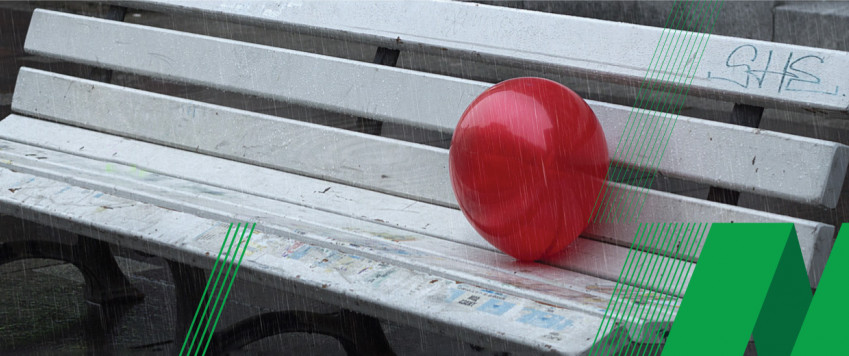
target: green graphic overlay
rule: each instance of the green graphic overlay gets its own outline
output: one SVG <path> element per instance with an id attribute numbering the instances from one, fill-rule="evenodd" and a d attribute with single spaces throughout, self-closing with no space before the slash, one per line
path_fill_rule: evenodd
<path id="1" fill-rule="evenodd" d="M 675 297 L 682 294 L 694 264 L 687 260 L 694 255 L 704 240 L 709 224 L 703 223 L 653 223 L 655 224 L 640 224 L 633 246 L 656 246 L 653 250 L 644 251 L 637 248 L 630 249 L 617 283 L 596 336 L 595 343 L 589 355 L 606 355 L 614 352 L 617 346 L 628 342 L 632 335 L 612 333 L 618 327 L 623 326 L 633 328 L 638 323 L 642 323 L 640 339 L 645 341 L 644 346 L 661 342 L 666 337 L 668 326 L 676 310 L 679 298 Z M 652 351 L 647 349 L 631 349 L 629 355 L 644 355 Z M 603 344 L 598 341 L 607 334 L 614 335 L 614 340 Z"/>
<path id="2" fill-rule="evenodd" d="M 606 187 L 596 199 L 592 220 L 596 224 L 638 223 L 648 190 L 652 186 L 665 151 L 722 6 L 722 1 L 700 2 L 678 2 L 674 3 L 651 59 L 646 75 L 639 89 L 621 137 L 614 150 L 608 176 L 608 181 L 630 185 L 633 189 L 614 191 Z M 591 355 L 605 355 L 616 352 L 617 347 L 637 340 L 643 346 L 628 348 L 622 355 L 657 354 L 658 350 L 645 347 L 662 343 L 668 335 L 668 331 L 695 266 L 695 260 L 710 228 L 710 223 L 640 223 L 598 331 Z M 606 337 L 613 338 L 601 343 Z"/>
<path id="3" fill-rule="evenodd" d="M 849 224 L 842 224 L 822 275 L 817 286 L 817 290 L 809 307 L 791 355 L 795 356 L 810 355 L 837 355 L 846 352 L 845 338 L 846 334 L 845 323 L 849 318 L 849 306 L 846 299 L 849 289 L 846 279 L 849 274 L 849 241 L 841 242 L 841 240 L 849 240 Z"/>
<path id="4" fill-rule="evenodd" d="M 179 355 L 204 355 L 206 352 L 229 294 L 256 225 L 255 222 L 251 227 L 246 240 L 245 236 L 249 224 L 237 224 L 235 231 L 231 234 L 233 223 L 231 223 L 224 239 L 204 290 L 202 297 L 181 348 Z M 240 229 L 242 230 L 234 250 L 233 246 Z M 226 266 L 223 282 L 221 278 Z M 222 252 L 224 257 L 223 263 L 221 263 Z M 223 299 L 221 296 L 224 291 Z"/>
<path id="5" fill-rule="evenodd" d="M 845 294 L 849 289 L 843 280 L 849 271 L 848 251 L 841 239 L 849 239 L 849 224 L 844 224 L 838 236 L 819 284 L 816 297 L 812 297 L 810 286 L 799 243 L 793 225 L 789 223 L 761 224 L 736 224 L 713 224 L 675 323 L 664 348 L 664 355 L 738 355 L 743 353 L 751 335 L 759 355 L 837 355 L 846 353 L 842 338 L 846 333 L 842 326 L 849 314 L 845 301 Z M 729 291 L 733 293 L 733 299 L 728 299 Z"/>
<path id="6" fill-rule="evenodd" d="M 619 164 L 611 163 L 608 176 L 609 181 L 626 183 L 637 188 L 620 195 L 614 195 L 612 189 L 604 188 L 597 198 L 592 217 L 592 223 L 636 222 L 640 215 L 647 191 L 653 184 L 660 161 L 688 93 L 723 2 L 708 2 L 676 2 L 668 18 L 652 57 L 646 76 L 641 84 L 621 137 L 611 158 Z M 628 167 L 645 167 L 640 170 Z"/>

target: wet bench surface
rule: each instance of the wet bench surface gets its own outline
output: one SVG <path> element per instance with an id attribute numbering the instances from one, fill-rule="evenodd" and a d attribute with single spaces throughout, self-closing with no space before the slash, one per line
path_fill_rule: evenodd
<path id="1" fill-rule="evenodd" d="M 504 341 L 503 349 L 581 354 L 591 348 L 633 238 L 641 222 L 791 222 L 796 225 L 806 266 L 815 286 L 834 237 L 832 225 L 648 189 L 640 222 L 594 225 L 564 255 L 544 263 L 517 264 L 481 239 L 461 215 L 448 182 L 447 149 L 315 124 L 25 67 L 19 72 L 11 114 L 0 122 L 0 180 L 11 189 L 0 191 L 0 209 L 5 214 L 164 257 L 177 263 L 209 269 L 230 221 L 256 221 L 257 227 L 238 276 L 260 283 L 285 281 L 285 291 L 305 295 L 369 316 L 465 337 L 470 343 L 483 344 L 494 338 Z M 34 15 L 25 46 L 28 52 L 119 72 L 226 90 L 413 128 L 450 134 L 466 105 L 492 84 L 324 55 L 38 9 Z M 379 46 L 377 55 L 435 52 L 458 57 L 480 56 L 509 65 L 525 61 L 548 64 L 567 73 L 623 82 L 644 76 L 648 67 L 639 49 L 656 45 L 660 29 L 463 3 L 367 4 L 358 7 L 341 3 L 260 3 L 249 5 L 152 1 L 129 4 L 153 10 L 195 13 Z M 744 191 L 827 208 L 836 206 L 849 157 L 841 144 L 680 116 L 659 167 L 635 167 L 732 191 Z M 741 103 L 845 111 L 847 103 L 839 89 L 847 73 L 836 72 L 846 53 L 714 36 L 705 51 L 711 58 L 728 57 L 700 65 L 693 85 L 698 94 Z M 781 84 L 777 89 L 746 88 L 726 62 L 747 48 L 822 60 L 830 91 Z M 557 29 L 562 39 L 593 34 L 614 42 L 577 53 L 595 53 L 593 58 L 575 57 L 567 42 L 560 48 L 524 47 L 506 34 L 481 33 L 470 23 L 440 20 L 471 17 Z M 635 342 L 657 342 L 647 332 L 669 327 L 675 308 L 613 329 L 600 342 L 625 332 Z M 591 101 L 611 146 L 621 137 L 630 107 Z M 701 247 L 684 252 L 676 249 L 637 251 L 691 270 Z M 686 290 L 661 290 L 655 301 L 623 300 L 634 308 L 650 310 L 661 303 L 676 305 Z M 608 183 L 615 197 L 640 189 L 625 183 Z M 634 125 L 647 127 L 669 115 L 650 112 Z M 411 20 L 420 13 L 432 14 L 439 27 Z M 393 21 L 372 21 L 384 14 Z M 640 275 L 623 282 L 637 284 Z"/>

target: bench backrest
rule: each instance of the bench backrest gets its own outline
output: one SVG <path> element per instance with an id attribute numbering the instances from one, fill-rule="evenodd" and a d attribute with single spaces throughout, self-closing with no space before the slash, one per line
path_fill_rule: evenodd
<path id="1" fill-rule="evenodd" d="M 449 150 L 321 126 L 31 69 L 21 69 L 12 106 L 16 113 L 293 173 L 301 174 L 429 203 L 434 216 L 457 209 L 448 179 L 447 160 Z M 174 31 L 48 11 L 35 11 L 25 47 L 28 52 L 125 72 L 224 89 L 385 121 L 451 133 L 460 115 L 472 99 L 491 84 Z M 682 117 L 678 121 L 658 170 L 666 175 L 732 189 L 830 207 L 836 204 L 849 159 L 845 145 Z M 637 193 L 645 203 L 641 222 L 715 221 L 795 223 L 812 284 L 817 284 L 835 229 L 825 224 L 610 182 L 614 196 Z M 609 144 L 617 141 L 631 108 L 598 102 L 589 102 L 603 125 Z M 629 246 L 638 227 L 637 223 L 593 226 L 587 233 L 598 240 Z M 19 132 L 22 140 L 36 134 L 25 132 L 33 120 L 14 116 L 0 123 L 6 132 Z M 443 231 L 438 237 L 478 245 L 480 240 L 468 229 L 458 233 Z M 686 255 L 671 249 L 656 252 L 696 262 L 700 248 Z M 587 21 L 586 26 L 603 26 L 604 22 L 546 15 L 548 21 Z M 505 13 L 534 25 L 537 14 L 519 11 Z M 476 5 L 434 3 L 458 11 L 471 11 Z M 615 272 L 584 268 L 584 272 L 615 279 Z M 577 261 L 565 258 L 553 264 L 581 270 Z M 649 112 L 647 117 L 671 121 L 669 114 Z M 429 37 L 426 32 L 410 32 L 405 38 Z M 788 102 L 785 96 L 761 96 L 779 102 Z M 481 6 L 484 15 L 504 10 Z M 724 86 L 714 86 L 713 93 L 728 92 Z M 377 88 L 394 95 L 373 96 Z M 432 235 L 422 227 L 404 227 Z M 556 58 L 540 57 L 539 61 L 558 62 Z M 378 9 L 391 10 L 389 5 L 374 4 Z M 468 44 L 464 50 L 486 48 Z M 825 105 L 842 106 L 840 102 L 821 102 Z M 617 31 L 622 24 L 607 24 Z M 579 61 L 561 66 L 573 68 Z M 638 161 L 649 162 L 653 157 L 644 157 Z M 336 2 L 329 7 L 346 6 Z"/>
<path id="2" fill-rule="evenodd" d="M 541 64 L 548 70 L 583 77 L 640 85 L 645 78 L 673 84 L 691 83 L 690 93 L 740 103 L 774 107 L 834 110 L 845 114 L 849 104 L 845 89 L 849 87 L 849 73 L 839 70 L 849 65 L 849 54 L 838 51 L 715 35 L 698 37 L 691 45 L 676 49 L 689 61 L 673 73 L 666 71 L 651 72 L 654 54 L 664 30 L 659 28 L 478 4 L 435 1 L 399 2 L 261 2 L 247 3 L 146 0 L 127 4 L 133 7 L 231 19 L 305 33 L 362 42 L 388 48 L 481 60 L 506 65 Z M 686 35 L 685 31 L 671 31 L 665 35 L 677 38 Z M 719 11 L 718 4 L 705 7 L 704 11 Z"/>
<path id="3" fill-rule="evenodd" d="M 450 133 L 468 104 L 490 84 L 358 62 L 186 33 L 52 12 L 36 12 L 26 46 L 29 52 L 123 71 L 273 98 L 319 108 Z M 848 157 L 844 145 L 796 137 L 787 144 L 789 136 L 776 133 L 748 134 L 761 131 L 684 118 L 678 118 L 664 158 L 657 169 L 663 174 L 718 186 L 834 208 L 842 185 Z M 604 127 L 610 152 L 614 151 L 631 110 L 627 107 L 597 102 L 589 102 Z M 420 191 L 429 187 L 397 186 L 400 192 L 442 204 L 453 204 L 453 192 L 425 193 Z M 649 126 L 647 135 L 668 126 L 655 122 L 674 119 L 670 114 L 649 111 L 635 127 Z M 643 163 L 639 168 L 653 168 L 656 157 L 647 152 L 629 161 Z M 54 31 L 66 32 L 67 38 L 53 36 Z M 385 186 L 392 186 L 392 180 L 376 180 Z M 372 95 L 379 90 L 393 94 L 384 96 Z"/>

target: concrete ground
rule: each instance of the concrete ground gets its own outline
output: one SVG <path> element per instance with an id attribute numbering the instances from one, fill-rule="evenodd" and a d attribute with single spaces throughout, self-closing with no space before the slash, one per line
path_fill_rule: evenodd
<path id="1" fill-rule="evenodd" d="M 164 261 L 115 247 L 119 263 L 134 285 L 146 295 L 144 301 L 127 307 L 107 310 L 86 303 L 82 298 L 83 276 L 70 264 L 49 260 L 26 260 L 0 266 L 0 354 L 172 354 L 176 346 L 173 334 L 174 287 Z M 733 10 L 723 17 L 717 31 L 722 34 L 847 50 L 846 32 L 833 30 L 834 36 L 812 36 L 810 31 L 793 30 L 821 21 L 829 26 L 841 26 L 849 12 L 844 4 L 827 3 L 812 5 L 769 2 L 728 2 Z M 45 7 L 104 16 L 103 7 L 78 3 L 42 2 L 37 4 L 0 2 L 0 117 L 8 116 L 17 70 L 22 65 L 86 77 L 90 68 L 27 55 L 21 50 L 33 7 Z M 305 36 L 292 37 L 281 34 L 267 34 L 249 26 L 217 24 L 214 20 L 186 19 L 145 12 L 130 12 L 124 20 L 206 34 L 222 35 L 229 38 L 369 61 L 375 49 L 343 43 L 330 44 Z M 490 64 L 453 61 L 438 57 L 401 55 L 398 66 L 494 82 L 514 76 L 531 74 L 550 77 L 570 86 L 586 98 L 632 105 L 634 89 L 548 74 L 542 68 L 496 68 Z M 221 103 L 239 108 L 353 129 L 359 129 L 351 117 L 295 107 L 263 99 L 119 74 L 115 74 L 112 82 L 203 101 Z M 514 1 L 502 5 L 662 26 L 669 2 L 588 4 Z M 239 281 L 234 289 L 239 291 L 228 300 L 223 325 L 256 312 L 293 308 L 322 311 L 334 309 L 319 302 L 280 293 L 272 288 L 252 285 Z M 383 327 L 396 352 L 403 355 L 481 355 L 495 353 L 471 347 L 456 338 L 423 331 L 410 327 L 385 323 Z M 843 118 L 819 117 L 809 114 L 777 111 L 768 108 L 761 128 L 849 143 L 849 127 Z M 304 334 L 291 334 L 267 339 L 246 348 L 250 353 L 321 355 L 345 354 L 337 343 L 328 337 Z M 834 224 L 846 220 L 849 203 L 847 198 L 835 210 L 822 210 L 744 194 L 740 204 Z M 727 119 L 732 104 L 693 98 L 688 101 L 683 114 L 719 121 Z M 409 132 L 404 128 L 390 127 L 384 129 L 385 135 L 398 136 L 445 148 L 449 138 L 430 132 Z M 662 178 L 654 188 L 695 196 L 706 195 L 706 187 Z M 818 33 L 829 32 L 816 27 Z"/>

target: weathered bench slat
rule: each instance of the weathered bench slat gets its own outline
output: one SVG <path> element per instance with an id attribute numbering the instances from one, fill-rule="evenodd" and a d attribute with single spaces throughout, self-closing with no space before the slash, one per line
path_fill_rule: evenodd
<path id="1" fill-rule="evenodd" d="M 448 179 L 446 150 L 365 135 L 207 104 L 164 96 L 126 88 L 25 70 L 20 77 L 18 91 L 23 98 L 46 96 L 46 100 L 13 101 L 13 108 L 17 111 L 72 124 L 155 142 L 182 142 L 179 147 L 288 171 L 296 171 L 372 189 L 455 207 L 456 203 Z M 756 218 L 723 212 L 728 207 L 690 198 L 693 209 L 683 209 L 666 201 L 687 200 L 681 196 L 667 195 L 656 205 L 668 211 L 658 216 L 647 215 L 645 221 L 698 221 L 706 216 L 722 218 L 708 221 L 765 221 L 762 217 Z M 763 147 L 764 156 L 772 158 L 770 165 L 781 167 L 791 153 L 780 156 L 771 155 L 774 140 Z M 629 244 L 637 227 L 625 229 L 620 226 L 624 232 L 603 235 L 624 244 Z M 842 145 L 800 138 L 800 145 L 818 143 L 837 152 L 844 152 Z M 391 152 L 391 155 L 374 154 L 354 156 L 349 155 L 352 141 L 354 146 L 367 152 Z M 162 108 L 161 112 L 152 113 L 117 103 L 132 102 L 152 108 Z M 815 226 L 803 233 L 813 237 L 828 234 Z M 241 144 L 233 144 L 231 137 L 250 139 L 250 149 Z M 784 145 L 796 138 L 787 134 L 776 138 Z M 778 216 L 757 212 L 769 222 Z M 226 137 L 208 131 L 212 128 L 229 133 Z M 427 179 L 410 178 L 407 171 L 412 171 Z M 750 134 L 750 142 L 768 134 Z M 813 256 L 816 238 L 811 244 L 808 257 Z M 797 172 L 785 172 L 787 176 L 800 176 Z M 649 191 L 648 197 L 658 196 L 659 192 Z M 308 152 L 309 160 L 303 160 L 304 152 Z M 55 95 L 29 95 L 50 92 Z M 426 175 L 421 173 L 422 166 L 427 169 Z M 385 160 L 397 163 L 389 166 Z M 717 141 L 727 140 L 718 136 Z M 340 157 L 351 157 L 347 161 Z"/>
<path id="2" fill-rule="evenodd" d="M 110 68 L 216 87 L 289 101 L 361 116 L 450 132 L 469 103 L 491 84 L 404 70 L 400 69 L 173 31 L 51 12 L 41 11 L 34 16 L 26 46 L 27 50 L 45 55 L 71 59 Z M 849 154 L 842 145 L 809 139 L 792 140 L 796 145 L 774 145 L 792 136 L 763 132 L 761 137 L 750 137 L 757 130 L 713 123 L 691 118 L 679 118 L 661 161 L 651 149 L 627 160 L 643 168 L 656 166 L 665 174 L 725 188 L 784 198 L 805 203 L 835 207 L 849 158 Z M 614 152 L 631 111 L 628 107 L 589 101 L 605 129 L 610 152 Z M 641 116 L 641 126 L 668 128 L 668 115 L 653 112 L 647 116 Z M 65 41 L 47 35 L 58 26 L 73 39 Z M 377 89 L 394 93 L 390 96 L 371 97 Z M 665 125 L 652 125 L 659 117 Z M 228 68 L 212 72 L 204 68 Z M 789 167 L 782 172 L 774 169 L 781 166 Z M 221 56 L 209 56 L 205 53 L 221 53 Z M 183 48 L 181 52 L 173 52 L 171 48 Z M 800 176 L 796 171 L 811 172 Z M 111 48 L 103 43 L 116 43 Z M 24 103 L 18 106 L 25 113 Z"/>
<path id="3" fill-rule="evenodd" d="M 91 155 L 106 160 L 121 159 L 128 164 L 145 170 L 183 177 L 199 182 L 214 182 L 228 188 L 259 194 L 274 185 L 282 183 L 283 175 L 278 176 L 272 171 L 249 165 L 240 165 L 236 163 L 158 146 L 43 121 L 13 115 L 0 122 L 0 138 L 71 153 Z M 640 221 L 653 222 L 686 222 L 690 221 L 737 222 L 791 222 L 796 225 L 803 255 L 812 283 L 817 283 L 833 237 L 833 227 L 824 224 L 691 198 L 649 190 L 646 194 L 645 209 Z M 638 224 L 600 224 L 590 227 L 588 232 L 591 236 L 625 246 L 630 246 Z M 427 234 L 433 234 L 435 230 L 428 230 L 427 223 L 434 222 L 433 218 L 446 217 L 449 212 L 440 211 L 436 205 L 425 210 L 426 203 L 415 207 L 413 211 L 439 211 L 414 218 L 409 215 L 400 215 L 392 223 L 401 224 L 412 230 Z M 323 209 L 340 209 L 350 216 L 360 216 L 358 204 L 349 204 L 345 207 L 331 208 L 319 193 L 306 206 L 319 206 Z M 480 238 L 470 229 L 466 228 L 452 233 L 442 233 L 438 236 L 467 243 L 474 241 L 480 244 Z M 221 173 L 224 164 L 239 167 L 236 171 L 253 173 L 233 180 Z M 450 209 L 455 216 L 446 222 L 455 222 L 460 226 L 467 225 L 458 210 Z M 611 184 L 617 194 L 633 191 L 633 187 L 616 184 Z M 572 267 L 578 266 L 566 257 L 554 263 Z M 348 198 L 356 202 L 370 200 L 356 194 Z M 373 168 L 392 175 L 391 167 L 382 166 Z M 362 140 L 383 140 L 378 137 L 366 136 Z M 331 128 L 315 126 L 319 130 L 336 130 Z M 276 199 L 287 194 L 272 194 Z M 699 248 L 694 256 L 686 256 L 693 259 L 698 255 Z M 321 189 L 325 189 L 330 183 L 326 183 Z M 443 154 L 447 161 L 447 150 Z M 86 142 L 98 142 L 93 145 Z"/>
<path id="4" fill-rule="evenodd" d="M 108 172 L 99 171 L 105 162 L 0 141 L 5 148 L 0 154 L 0 164 L 11 169 L 59 180 L 75 186 L 110 192 L 115 195 L 217 220 L 228 219 L 221 216 L 221 211 L 241 211 L 241 216 L 230 217 L 257 220 L 270 232 L 280 227 L 295 228 L 303 234 L 310 231 L 310 236 L 302 237 L 304 241 L 395 264 L 408 265 L 417 270 L 456 277 L 463 281 L 488 288 L 526 296 L 555 305 L 565 306 L 591 313 L 597 313 L 606 307 L 612 291 L 612 280 L 601 280 L 585 275 L 540 264 L 515 264 L 512 259 L 502 254 L 452 243 L 397 229 L 377 226 L 374 222 L 356 221 L 260 198 L 150 173 L 143 177 L 129 172 L 132 167 L 114 164 Z M 603 251 L 583 251 L 585 255 L 601 255 Z M 652 320 L 668 320 L 669 316 L 662 314 Z M 637 307 L 652 301 L 641 301 Z M 192 200 L 194 204 L 186 205 L 186 200 Z M 598 242 L 585 241 L 598 246 Z"/>
<path id="5" fill-rule="evenodd" d="M 409 324 L 440 333 L 461 333 L 484 344 L 493 338 L 507 341 L 506 348 L 518 352 L 547 352 L 553 349 L 568 355 L 584 354 L 590 346 L 601 321 L 600 316 L 548 305 L 508 294 L 495 292 L 421 271 L 383 263 L 369 258 L 305 243 L 295 227 L 275 232 L 267 230 L 255 231 L 240 270 L 240 277 L 300 295 L 316 298 L 388 320 Z M 215 254 L 228 226 L 218 221 L 110 195 L 37 176 L 0 169 L 0 185 L 14 189 L 0 189 L 0 212 L 69 231 L 101 239 L 121 241 L 122 245 L 205 268 L 211 268 Z M 505 314 L 488 312 L 481 306 L 490 300 L 507 302 Z M 556 318 L 557 323 L 536 323 L 525 315 L 540 312 L 540 317 Z M 459 302 L 473 295 L 479 296 L 479 302 L 467 307 Z M 316 273 L 326 269 L 335 269 L 336 273 Z M 558 338 L 551 339 L 551 332 L 557 333 Z"/>
<path id="6" fill-rule="evenodd" d="M 249 3 L 146 0 L 138 2 L 128 2 L 127 6 L 163 11 L 210 15 L 285 29 L 300 33 L 309 33 L 369 43 L 385 47 L 510 64 L 539 63 L 549 70 L 557 70 L 597 79 L 638 83 L 644 80 L 663 30 L 659 28 L 469 3 L 432 1 L 400 2 L 373 1 L 369 2 L 257 2 Z M 849 105 L 846 91 L 849 86 L 849 56 L 844 52 L 716 35 L 711 35 L 702 57 L 696 44 L 680 49 L 691 59 L 681 72 L 689 73 L 690 65 L 700 64 L 693 78 L 691 92 L 753 104 L 811 107 L 845 111 Z M 769 71 L 763 78 L 761 70 Z M 670 78 L 679 82 L 684 78 Z M 662 79 L 665 72 L 656 75 Z"/>
<path id="7" fill-rule="evenodd" d="M 368 188 L 456 207 L 456 203 L 448 181 L 446 150 L 375 137 L 192 101 L 174 98 L 121 87 L 28 70 L 22 70 L 17 91 L 24 99 L 53 91 L 56 95 L 39 95 L 46 100 L 25 100 L 12 102 L 16 111 L 72 124 L 155 142 L 181 142 L 183 148 L 289 171 L 294 166 L 296 171 L 326 178 L 335 172 L 334 180 Z M 645 216 L 644 221 L 698 221 L 709 216 L 717 218 L 711 221 L 785 221 L 775 215 L 757 212 L 758 217 L 738 213 L 739 209 L 695 199 L 648 191 L 647 207 L 653 202 L 663 213 Z M 787 135 L 762 133 L 743 136 L 747 143 L 771 137 L 775 140 L 765 142 L 762 151 L 771 167 L 782 167 L 788 159 L 802 155 L 804 145 L 825 146 L 820 151 L 835 153 L 831 165 L 846 158 L 836 152 L 845 152 L 846 146 Z M 253 150 L 228 142 L 229 137 L 203 133 L 213 127 L 238 138 L 250 138 L 253 146 L 262 146 L 263 150 Z M 815 225 L 799 225 L 800 232 L 813 238 L 808 257 L 813 257 L 817 240 L 829 232 Z M 621 232 L 597 233 L 623 244 L 629 244 L 637 227 L 623 228 Z M 391 157 L 371 153 L 361 160 L 347 154 L 351 140 L 357 140 L 355 146 L 368 152 L 392 152 Z M 407 171 L 419 172 L 421 166 L 427 167 L 427 181 L 412 179 L 391 184 L 394 177 L 404 177 Z M 132 102 L 163 110 L 154 114 L 115 103 Z M 796 146 L 799 153 L 772 148 L 791 144 L 795 139 L 799 142 Z M 716 141 L 722 141 L 732 155 L 740 143 L 730 146 L 726 138 L 717 136 Z M 688 201 L 692 209 L 682 209 L 668 201 Z M 785 176 L 804 176 L 810 186 L 811 177 L 785 170 Z M 371 176 L 352 174 L 351 166 Z M 353 164 L 340 164 L 342 157 L 349 157 Z M 385 165 L 383 159 L 390 159 L 398 165 Z M 309 152 L 310 160 L 302 160 L 304 151 Z M 692 135 L 689 127 L 677 131 Z M 818 160 L 813 154 L 802 161 Z M 784 155 L 774 156 L 773 151 L 782 151 Z M 722 165 L 733 171 L 733 165 Z M 622 189 L 633 190 L 633 188 L 622 185 Z M 810 147 L 806 152 L 818 152 Z M 404 152 L 412 156 L 401 157 Z M 404 148 L 387 148 L 398 145 Z M 283 135 L 284 130 L 293 134 Z"/>
<path id="8" fill-rule="evenodd" d="M 44 10 L 35 10 L 24 47 L 26 52 L 75 61 L 117 70 L 203 85 L 308 105 L 375 119 L 413 123 L 419 122 L 438 130 L 453 129 L 459 116 L 457 108 L 468 104 L 490 84 L 459 80 L 473 85 L 445 85 L 448 77 L 408 71 L 391 67 L 339 59 L 296 51 L 181 32 Z M 377 96 L 363 86 L 382 84 L 382 90 L 393 95 Z M 63 40 L 51 35 L 57 32 L 65 33 L 70 38 Z"/>
<path id="9" fill-rule="evenodd" d="M 141 162 L 129 162 L 125 156 L 98 155 L 98 150 L 82 149 L 70 154 L 84 154 L 92 158 L 79 157 L 26 145 L 0 140 L 0 166 L 7 160 L 10 168 L 23 172 L 45 176 L 92 189 L 111 190 L 112 194 L 121 195 L 175 209 L 181 209 L 184 203 L 175 198 L 187 190 L 194 205 L 200 204 L 193 196 L 199 193 L 213 194 L 216 200 L 226 199 L 227 190 L 216 190 L 220 179 L 212 178 L 204 182 L 196 174 L 192 176 L 195 185 L 188 186 L 185 181 L 149 172 L 150 167 Z M 301 200 L 287 201 L 278 197 L 292 196 L 292 190 L 269 199 L 306 206 L 320 204 L 320 209 L 367 222 L 366 226 L 377 224 L 392 227 L 383 231 L 374 231 L 374 227 L 357 227 L 352 224 L 345 225 L 345 229 L 362 232 L 381 237 L 404 236 L 400 241 L 407 245 L 415 245 L 408 241 L 415 235 L 420 234 L 500 253 L 482 239 L 469 225 L 458 210 L 424 204 L 412 205 L 417 202 L 351 188 L 319 180 L 321 188 L 311 191 L 300 190 Z M 238 184 L 251 186 L 247 193 L 268 193 L 278 187 L 300 187 L 316 183 L 314 179 L 273 171 L 269 174 L 255 174 L 256 167 L 227 162 L 213 163 L 219 159 L 138 142 L 131 152 L 154 158 L 156 162 L 162 161 L 171 166 L 185 166 L 188 161 L 180 158 L 189 157 L 203 166 L 190 168 L 194 173 L 208 176 L 211 172 L 205 166 L 218 166 L 229 172 L 240 172 Z M 618 279 L 620 271 L 626 260 L 627 248 L 581 238 L 556 265 L 613 281 Z M 582 286 L 578 290 L 586 290 L 600 281 L 577 274 L 543 270 L 535 270 L 532 277 L 538 277 L 557 287 L 563 283 Z M 449 244 L 444 246 L 437 244 L 427 244 L 429 250 L 440 255 L 447 251 L 465 258 L 473 254 L 462 251 L 465 247 Z M 47 139 L 64 140 L 69 145 L 75 144 L 74 135 L 62 137 L 54 135 L 49 130 L 45 133 Z M 394 218 L 386 212 L 397 210 L 406 211 L 407 218 Z M 690 263 L 658 256 L 670 265 L 690 265 Z M 261 207 L 265 211 L 281 212 L 281 208 L 270 205 Z M 330 195 L 344 201 L 340 207 L 330 201 Z M 106 144 L 107 149 L 115 147 L 107 138 L 96 142 Z M 428 230 L 427 221 L 441 221 L 439 225 Z M 633 283 L 641 280 L 640 274 L 624 280 Z M 144 183 L 156 180 L 158 189 Z M 660 289 L 665 293 L 684 294 L 672 290 Z M 168 196 L 167 200 L 149 197 L 157 195 Z M 18 120 L 18 116 L 10 116 L 10 120 Z M 125 188 L 134 180 L 133 187 Z M 689 273 L 683 280 L 688 282 Z M 206 183 L 213 186 L 198 186 Z M 398 232 L 398 227 L 407 232 Z M 122 149 L 131 148 L 123 144 Z M 159 157 L 170 157 L 166 161 Z M 224 189 L 235 189 L 232 185 Z M 381 202 L 374 207 L 368 205 Z"/>

